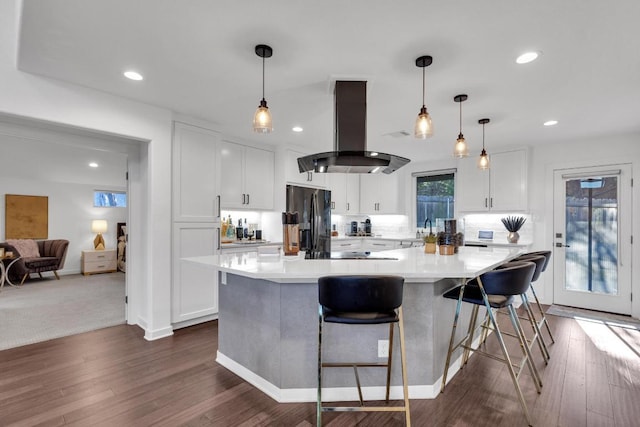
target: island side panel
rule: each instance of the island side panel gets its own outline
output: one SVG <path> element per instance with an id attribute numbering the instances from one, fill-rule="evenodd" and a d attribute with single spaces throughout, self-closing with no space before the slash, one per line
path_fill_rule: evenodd
<path id="1" fill-rule="evenodd" d="M 280 387 L 281 370 L 280 337 L 280 285 L 266 280 L 252 279 L 228 273 L 226 273 L 226 284 L 220 281 L 219 292 L 220 310 L 219 308 L 218 348 L 219 352 L 276 386 Z"/>

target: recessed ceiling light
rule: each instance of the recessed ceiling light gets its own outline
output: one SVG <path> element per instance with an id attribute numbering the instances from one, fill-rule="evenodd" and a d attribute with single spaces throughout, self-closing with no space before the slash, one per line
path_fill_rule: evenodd
<path id="1" fill-rule="evenodd" d="M 96 168 L 100 165 L 96 164 L 98 163 L 92 162 L 90 164 L 89 162 L 89 167 Z"/>
<path id="2" fill-rule="evenodd" d="M 139 73 L 135 71 L 127 71 L 123 73 L 126 78 L 137 81 L 143 80 L 143 76 Z"/>
<path id="3" fill-rule="evenodd" d="M 303 128 L 299 126 L 294 126 L 292 129 L 292 131 L 297 132 L 302 132 L 303 130 Z"/>
<path id="4" fill-rule="evenodd" d="M 538 58 L 539 54 L 538 52 L 527 52 L 517 57 L 516 62 L 519 64 L 525 64 L 533 61 Z"/>
<path id="5" fill-rule="evenodd" d="M 557 120 L 549 120 L 543 123 L 544 126 L 553 126 L 559 123 L 558 122 Z"/>

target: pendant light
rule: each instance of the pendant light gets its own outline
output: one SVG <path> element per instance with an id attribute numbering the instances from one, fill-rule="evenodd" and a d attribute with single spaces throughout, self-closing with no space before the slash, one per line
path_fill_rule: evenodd
<path id="1" fill-rule="evenodd" d="M 260 44 L 255 47 L 255 53 L 263 59 L 262 70 L 262 97 L 260 104 L 255 113 L 253 121 L 253 130 L 258 133 L 268 133 L 272 132 L 272 118 L 264 96 L 265 78 L 265 58 L 271 57 L 273 53 L 272 48 L 269 46 Z"/>
<path id="2" fill-rule="evenodd" d="M 482 170 L 488 170 L 490 167 L 490 161 L 484 146 L 485 134 L 485 124 L 490 122 L 489 118 L 479 119 L 478 124 L 482 124 L 483 128 L 482 149 L 480 156 L 478 159 L 477 164 L 478 168 Z"/>
<path id="3" fill-rule="evenodd" d="M 415 137 L 421 139 L 425 139 L 433 135 L 433 126 L 431 117 L 427 111 L 425 104 L 425 68 L 432 63 L 432 56 L 422 56 L 417 58 L 415 62 L 417 67 L 421 67 L 423 71 L 422 86 L 422 98 L 423 102 L 415 124 L 414 133 Z"/>
<path id="4" fill-rule="evenodd" d="M 460 111 L 459 115 L 460 121 L 459 134 L 456 142 L 454 148 L 454 157 L 461 158 L 468 156 L 468 147 L 466 142 L 462 133 L 462 102 L 466 101 L 469 97 L 465 94 L 461 94 L 454 97 L 454 101 L 460 104 Z"/>

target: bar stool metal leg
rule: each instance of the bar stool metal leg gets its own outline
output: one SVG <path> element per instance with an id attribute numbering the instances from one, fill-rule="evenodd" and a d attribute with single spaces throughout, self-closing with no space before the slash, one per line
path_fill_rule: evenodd
<path id="1" fill-rule="evenodd" d="M 534 286 L 531 286 L 531 290 L 535 300 L 538 308 L 541 314 L 541 320 L 539 321 L 539 325 L 544 324 L 551 340 L 552 344 L 556 342 L 555 341 L 549 326 L 546 316 L 537 296 Z"/>
<path id="2" fill-rule="evenodd" d="M 441 392 L 443 394 L 446 383 L 452 352 L 453 354 L 455 336 L 460 314 L 462 302 L 462 297 L 466 284 L 466 280 L 463 280 L 460 287 L 459 292 L 459 296 L 457 301 L 455 314 L 449 344 L 445 365 L 441 387 Z"/>

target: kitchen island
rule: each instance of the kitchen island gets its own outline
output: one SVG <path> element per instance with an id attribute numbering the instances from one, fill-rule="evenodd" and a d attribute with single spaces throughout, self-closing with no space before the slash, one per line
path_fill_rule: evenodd
<path id="1" fill-rule="evenodd" d="M 212 268 L 212 274 L 220 274 L 217 361 L 279 402 L 315 402 L 317 381 L 318 278 L 327 275 L 399 275 L 405 278 L 403 303 L 410 398 L 433 398 L 438 394 L 456 302 L 442 298 L 443 293 L 460 282 L 477 276 L 518 255 L 520 249 L 460 247 L 457 255 L 424 254 L 422 247 L 379 252 L 375 253 L 376 259 L 305 259 L 303 255 L 289 258 L 281 255 L 233 254 L 188 258 L 187 261 L 202 263 Z M 378 361 L 378 340 L 387 340 L 387 327 L 360 326 L 356 329 L 330 324 L 325 328 L 331 328 L 323 345 L 329 348 L 327 361 L 338 360 Z M 323 400 L 358 400 L 352 369 L 327 369 L 324 378 Z M 359 369 L 365 399 L 383 399 L 385 377 L 383 370 L 371 368 Z M 392 398 L 402 396 L 399 359 L 395 358 L 392 379 Z M 394 353 L 399 355 L 398 340 L 394 341 Z M 456 372 L 456 364 L 452 364 L 451 372 Z"/>

